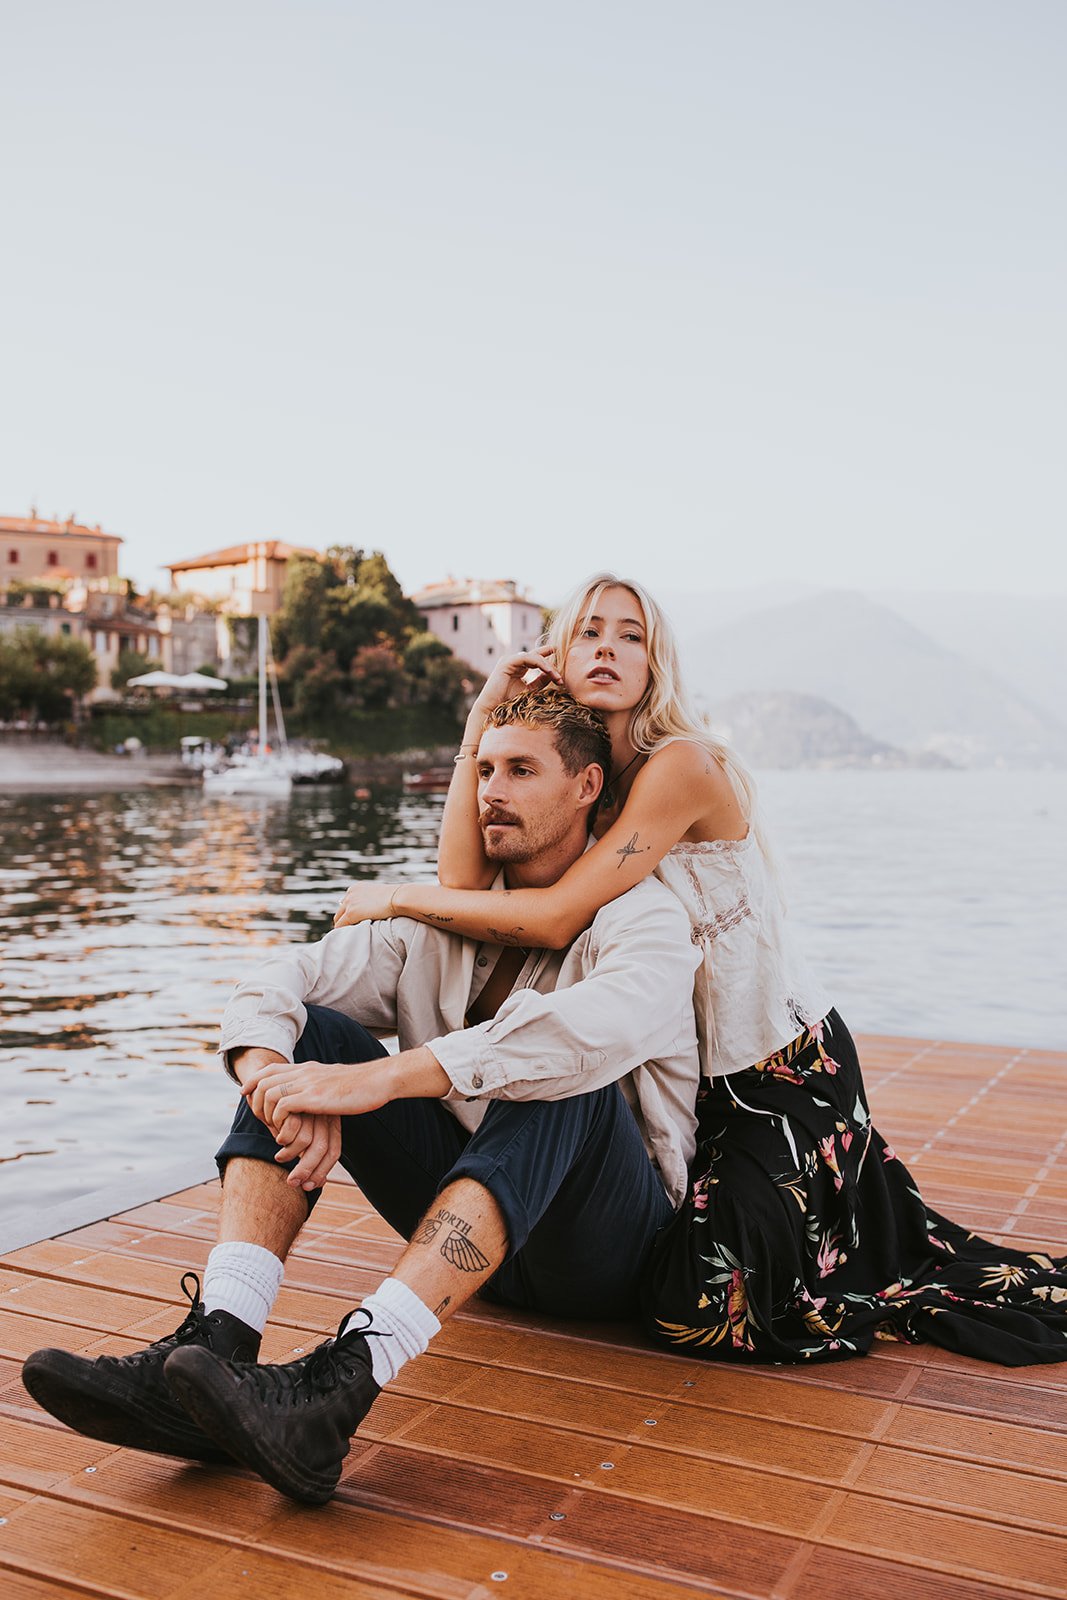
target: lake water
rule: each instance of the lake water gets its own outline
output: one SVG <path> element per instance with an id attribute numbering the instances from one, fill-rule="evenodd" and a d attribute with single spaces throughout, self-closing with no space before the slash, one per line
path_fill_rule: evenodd
<path id="1" fill-rule="evenodd" d="M 279 943 L 321 937 L 344 887 L 354 877 L 432 878 L 441 800 L 377 788 L 364 800 L 347 788 L 295 791 L 289 801 L 209 800 L 189 789 L 70 795 L 27 794 L 0 799 L 0 883 L 4 947 L 1 1015 L 0 1213 L 50 1205 L 213 1149 L 228 1123 L 234 1092 L 213 1055 L 219 1019 L 231 988 Z M 791 911 L 810 959 L 854 1030 L 1062 1048 L 1067 1002 L 1067 773 L 819 772 L 764 774 L 763 804 L 783 863 Z"/>

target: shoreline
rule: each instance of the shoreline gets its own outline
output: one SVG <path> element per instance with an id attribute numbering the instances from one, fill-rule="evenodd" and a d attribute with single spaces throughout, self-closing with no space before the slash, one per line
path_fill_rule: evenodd
<path id="1" fill-rule="evenodd" d="M 5 794 L 83 791 L 119 791 L 124 789 L 173 787 L 200 788 L 201 773 L 183 766 L 176 753 L 115 755 L 53 741 L 26 743 L 0 740 L 0 787 Z M 346 783 L 382 782 L 399 785 L 405 771 L 451 762 L 453 746 L 344 758 Z"/>
<path id="2" fill-rule="evenodd" d="M 198 775 L 182 767 L 177 755 L 110 755 L 53 741 L 25 745 L 4 741 L 0 746 L 0 769 L 3 773 L 2 786 L 5 793 L 41 791 L 100 790 L 172 786 L 189 786 L 198 782 Z"/>

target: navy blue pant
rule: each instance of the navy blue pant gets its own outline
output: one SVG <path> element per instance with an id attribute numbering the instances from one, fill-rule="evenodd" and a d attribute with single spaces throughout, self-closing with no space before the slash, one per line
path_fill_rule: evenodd
<path id="1" fill-rule="evenodd" d="M 408 1239 L 442 1188 L 462 1176 L 474 1179 L 492 1194 L 504 1216 L 509 1244 L 507 1259 L 481 1292 L 488 1298 L 557 1315 L 587 1318 L 629 1317 L 638 1311 L 638 1286 L 656 1234 L 672 1216 L 672 1207 L 646 1151 L 634 1118 L 617 1084 L 562 1101 L 489 1101 L 481 1126 L 470 1135 L 437 1099 L 397 1100 L 371 1113 L 342 1118 L 342 1163 L 382 1217 Z M 356 1022 L 331 1009 L 311 1006 L 294 1059 L 357 1064 L 386 1054 L 380 1043 Z M 221 1173 L 234 1155 L 273 1161 L 278 1147 L 271 1133 L 241 1100 L 230 1132 L 216 1156 Z"/>

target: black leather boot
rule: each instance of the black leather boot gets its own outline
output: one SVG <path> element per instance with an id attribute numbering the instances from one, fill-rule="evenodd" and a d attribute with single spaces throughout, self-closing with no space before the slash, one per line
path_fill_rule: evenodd
<path id="1" fill-rule="evenodd" d="M 370 1330 L 341 1334 L 299 1359 L 284 1365 L 232 1366 L 203 1346 L 187 1345 L 172 1352 L 165 1364 L 166 1382 L 189 1416 L 211 1437 L 280 1492 L 313 1505 L 326 1502 L 334 1492 L 354 1432 L 380 1391 L 372 1375 L 368 1336 L 377 1336 Z"/>
<path id="2" fill-rule="evenodd" d="M 25 1388 L 43 1408 L 78 1432 L 117 1445 L 204 1461 L 228 1461 L 231 1455 L 203 1433 L 173 1398 L 163 1377 L 164 1362 L 175 1350 L 196 1348 L 211 1352 L 223 1362 L 256 1362 L 262 1338 L 251 1327 L 225 1311 L 204 1313 L 198 1276 L 190 1272 L 182 1276 L 181 1287 L 190 1302 L 190 1311 L 176 1332 L 128 1356 L 87 1358 L 61 1349 L 40 1349 L 25 1360 L 22 1375 Z"/>

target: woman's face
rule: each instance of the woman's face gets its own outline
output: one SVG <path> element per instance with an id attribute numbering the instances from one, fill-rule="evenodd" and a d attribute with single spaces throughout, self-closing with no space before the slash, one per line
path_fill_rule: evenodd
<path id="1" fill-rule="evenodd" d="M 562 669 L 565 686 L 579 701 L 604 713 L 633 710 L 642 698 L 649 681 L 646 629 L 641 605 L 633 592 L 619 585 L 602 590 L 591 615 L 585 617 L 567 653 Z"/>

